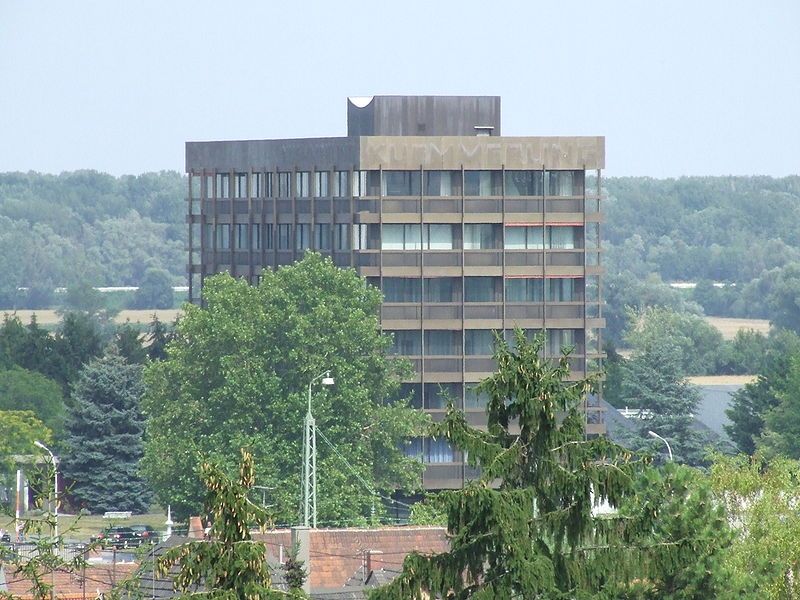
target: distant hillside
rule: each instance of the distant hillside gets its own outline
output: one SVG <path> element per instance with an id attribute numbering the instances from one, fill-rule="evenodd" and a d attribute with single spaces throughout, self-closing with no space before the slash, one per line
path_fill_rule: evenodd
<path id="1" fill-rule="evenodd" d="M 44 289 L 84 282 L 97 286 L 138 285 L 147 267 L 163 268 L 173 275 L 175 285 L 185 284 L 185 185 L 183 177 L 177 172 L 148 173 L 143 175 L 115 177 L 94 171 L 78 171 L 52 175 L 34 173 L 0 173 L 0 305 L 11 306 L 7 299 L 20 287 Z"/>

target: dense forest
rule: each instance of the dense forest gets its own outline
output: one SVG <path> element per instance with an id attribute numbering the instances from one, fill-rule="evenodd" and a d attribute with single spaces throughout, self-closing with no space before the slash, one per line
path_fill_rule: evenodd
<path id="1" fill-rule="evenodd" d="M 606 194 L 604 236 L 606 277 L 604 286 L 608 340 L 620 342 L 627 323 L 626 307 L 663 306 L 688 313 L 764 318 L 778 322 L 795 317 L 795 283 L 800 287 L 800 176 L 782 178 L 760 177 L 688 177 L 676 179 L 604 178 Z M 52 301 L 51 289 L 81 285 L 106 286 L 137 286 L 155 274 L 168 275 L 176 286 L 185 283 L 185 178 L 176 171 L 117 177 L 94 171 L 79 171 L 52 175 L 33 173 L 0 173 L 0 307 L 41 307 Z M 695 290 L 676 290 L 666 284 L 675 281 L 697 282 Z"/>
<path id="2" fill-rule="evenodd" d="M 117 177 L 93 171 L 78 171 L 53 175 L 34 173 L 0 173 L 0 304 L 3 308 L 47 306 L 54 288 L 89 284 L 95 286 L 135 286 L 141 284 L 148 270 L 169 273 L 176 286 L 185 283 L 185 180 L 176 172 L 147 173 L 142 175 Z M 19 293 L 17 288 L 30 288 L 27 293 Z"/>

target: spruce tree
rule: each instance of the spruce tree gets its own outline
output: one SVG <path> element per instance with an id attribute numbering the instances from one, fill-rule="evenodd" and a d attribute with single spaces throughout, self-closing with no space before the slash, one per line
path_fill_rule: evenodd
<path id="1" fill-rule="evenodd" d="M 104 356 L 93 360 L 84 367 L 73 389 L 72 399 L 73 403 L 67 418 L 67 445 L 63 467 L 65 477 L 73 483 L 70 492 L 78 505 L 94 513 L 112 510 L 118 511 L 147 512 L 152 494 L 139 475 L 138 465 L 142 455 L 142 441 L 144 421 L 138 405 L 144 390 L 140 365 L 130 365 L 119 355 L 115 345 L 110 345 Z"/>
<path id="2" fill-rule="evenodd" d="M 550 599 L 647 597 L 674 598 L 717 597 L 721 580 L 715 554 L 730 538 L 722 509 L 713 505 L 705 494 L 693 493 L 682 475 L 671 472 L 660 477 L 624 449 L 603 438 L 586 439 L 580 406 L 594 383 L 589 379 L 570 383 L 567 355 L 555 365 L 540 357 L 544 340 L 540 337 L 529 343 L 521 331 L 516 332 L 517 351 L 499 339 L 495 355 L 499 370 L 477 387 L 488 396 L 488 432 L 469 427 L 463 413 L 450 405 L 445 420 L 432 431 L 468 453 L 469 464 L 482 468 L 482 476 L 461 490 L 442 492 L 438 500 L 447 513 L 450 552 L 431 555 L 411 554 L 406 558 L 401 574 L 387 586 L 371 592 L 370 600 L 420 600 L 424 598 L 473 599 L 546 598 Z M 649 476 L 650 501 L 635 504 L 641 469 Z M 677 574 L 684 573 L 682 581 L 700 591 L 697 595 L 672 595 Z M 619 514 L 594 515 L 592 508 L 601 503 L 625 509 Z M 703 569 L 693 569 L 701 555 Z"/>
<path id="3" fill-rule="evenodd" d="M 687 381 L 682 368 L 679 348 L 671 342 L 668 337 L 658 342 L 650 342 L 637 349 L 632 357 L 623 365 L 622 390 L 621 397 L 623 406 L 642 409 L 642 418 L 635 420 L 636 430 L 625 437 L 625 445 L 637 451 L 648 450 L 654 454 L 666 456 L 664 442 L 651 438 L 648 432 L 652 431 L 668 440 L 675 461 L 695 466 L 706 464 L 706 448 L 711 442 L 710 438 L 695 426 L 694 418 L 700 399 L 699 389 Z"/>

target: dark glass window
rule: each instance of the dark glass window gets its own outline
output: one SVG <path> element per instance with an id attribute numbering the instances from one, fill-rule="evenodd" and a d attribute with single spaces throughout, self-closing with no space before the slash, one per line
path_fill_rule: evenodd
<path id="1" fill-rule="evenodd" d="M 310 173 L 306 171 L 300 171 L 295 173 L 296 177 L 295 193 L 297 197 L 308 197 L 311 195 L 310 184 Z"/>
<path id="2" fill-rule="evenodd" d="M 427 330 L 425 333 L 425 352 L 426 356 L 455 356 L 461 354 L 461 331 L 447 330 Z"/>
<path id="3" fill-rule="evenodd" d="M 462 191 L 461 178 L 461 171 L 424 171 L 424 178 L 425 183 L 424 194 L 427 196 L 444 197 L 455 196 L 460 196 Z"/>
<path id="4" fill-rule="evenodd" d="M 577 279 L 569 278 L 550 278 L 546 280 L 547 288 L 547 302 L 570 302 L 579 300 L 578 291 Z"/>
<path id="5" fill-rule="evenodd" d="M 349 171 L 334 171 L 334 197 L 342 198 L 349 197 Z"/>
<path id="6" fill-rule="evenodd" d="M 425 399 L 424 404 L 427 409 L 442 409 L 446 408 L 448 400 L 452 401 L 457 408 L 461 405 L 462 385 L 459 383 L 425 383 L 424 388 Z"/>
<path id="7" fill-rule="evenodd" d="M 249 240 L 248 231 L 250 227 L 246 224 L 238 223 L 240 224 L 236 224 L 236 250 L 247 250 L 249 247 Z"/>
<path id="8" fill-rule="evenodd" d="M 465 355 L 476 356 L 492 356 L 494 348 L 494 330 L 488 330 L 468 329 L 464 331 Z"/>
<path id="9" fill-rule="evenodd" d="M 502 171 L 464 171 L 464 196 L 502 196 Z"/>
<path id="10" fill-rule="evenodd" d="M 315 237 L 314 248 L 320 250 L 330 250 L 331 233 L 330 235 L 331 228 L 329 223 L 317 223 L 315 226 Z"/>
<path id="11" fill-rule="evenodd" d="M 216 246 L 217 250 L 226 250 L 230 249 L 230 224 L 216 224 Z"/>
<path id="12" fill-rule="evenodd" d="M 310 248 L 311 229 L 310 224 L 297 224 L 295 228 L 295 246 L 297 250 L 304 250 Z"/>
<path id="13" fill-rule="evenodd" d="M 510 278 L 505 280 L 506 302 L 543 302 L 543 287 L 544 289 L 543 279 L 539 278 Z"/>
<path id="14" fill-rule="evenodd" d="M 315 175 L 315 197 L 329 197 L 329 171 L 317 171 Z"/>
<path id="15" fill-rule="evenodd" d="M 278 196 L 282 198 L 286 198 L 290 196 L 291 192 L 291 173 L 287 172 L 278 172 Z"/>
<path id="16" fill-rule="evenodd" d="M 461 296 L 461 283 L 462 281 L 460 277 L 439 277 L 435 278 L 426 278 L 424 281 L 424 292 L 425 302 L 436 303 L 445 303 L 460 302 Z"/>
<path id="17" fill-rule="evenodd" d="M 265 249 L 274 249 L 274 224 L 264 224 L 264 245 Z"/>
<path id="18" fill-rule="evenodd" d="M 420 196 L 420 171 L 383 171 L 383 196 Z"/>
<path id="19" fill-rule="evenodd" d="M 539 196 L 543 194 L 543 172 L 527 170 L 521 171 L 507 171 L 505 173 L 505 196 Z"/>
<path id="20" fill-rule="evenodd" d="M 386 333 L 393 335 L 393 343 L 390 351 L 395 354 L 406 356 L 418 356 L 422 354 L 421 333 L 419 330 L 397 330 L 391 331 L 387 330 Z"/>
<path id="21" fill-rule="evenodd" d="M 420 302 L 421 290 L 421 280 L 417 278 L 383 277 L 383 290 L 384 302 L 395 302 L 402 303 L 407 302 L 412 303 L 416 303 Z"/>
<path id="22" fill-rule="evenodd" d="M 287 250 L 291 249 L 291 224 L 278 224 L 278 250 Z"/>
<path id="23" fill-rule="evenodd" d="M 497 277 L 464 277 L 464 298 L 465 302 L 500 302 L 502 293 L 501 278 Z"/>
<path id="24" fill-rule="evenodd" d="M 479 223 L 477 224 L 464 224 L 464 236 L 463 243 L 464 249 L 497 249 L 501 247 L 501 224 L 496 224 Z"/>

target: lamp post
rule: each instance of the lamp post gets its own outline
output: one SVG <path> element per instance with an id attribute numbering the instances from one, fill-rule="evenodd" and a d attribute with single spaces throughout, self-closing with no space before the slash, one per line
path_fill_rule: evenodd
<path id="1" fill-rule="evenodd" d="M 330 370 L 311 379 L 308 386 L 308 401 L 307 412 L 304 422 L 304 439 L 303 482 L 304 526 L 316 528 L 317 524 L 316 446 L 316 425 L 311 409 L 311 392 L 313 384 L 321 378 L 322 385 L 334 385 L 334 380 L 330 375 Z"/>
<path id="2" fill-rule="evenodd" d="M 674 461 L 673 460 L 673 456 L 672 451 L 670 445 L 666 439 L 653 431 L 648 431 L 648 434 L 653 438 L 661 440 L 666 445 L 670 462 Z"/>
<path id="3" fill-rule="evenodd" d="M 58 526 L 58 475 L 56 458 L 50 449 L 41 442 L 37 440 L 33 442 L 35 446 L 45 451 L 50 455 L 54 471 L 54 537 L 57 539 L 59 535 Z"/>

